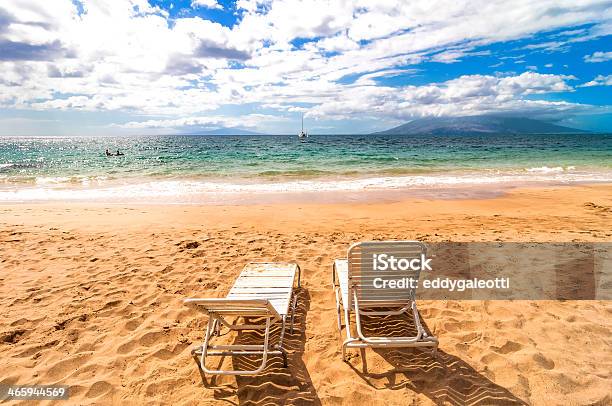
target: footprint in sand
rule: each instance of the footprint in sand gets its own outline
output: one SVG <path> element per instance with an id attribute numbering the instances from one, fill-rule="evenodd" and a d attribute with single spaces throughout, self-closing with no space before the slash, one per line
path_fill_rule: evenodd
<path id="1" fill-rule="evenodd" d="M 138 318 L 130 320 L 129 321 L 125 323 L 124 330 L 130 331 L 134 331 L 135 330 L 141 325 L 143 321 L 142 318 L 138 317 Z"/>
<path id="2" fill-rule="evenodd" d="M 535 362 L 543 368 L 549 370 L 553 369 L 555 366 L 555 362 L 550 359 L 546 357 L 540 353 L 537 353 L 532 357 Z"/>
<path id="3" fill-rule="evenodd" d="M 111 384 L 105 381 L 98 381 L 93 384 L 90 388 L 85 395 L 88 398 L 94 398 L 105 395 L 111 391 L 112 391 L 113 387 Z"/>
<path id="4" fill-rule="evenodd" d="M 144 346 L 149 347 L 156 344 L 159 344 L 161 339 L 165 336 L 164 332 L 160 331 L 156 331 L 158 332 L 150 332 L 145 334 L 139 339 L 139 343 Z"/>
<path id="5" fill-rule="evenodd" d="M 136 341 L 134 340 L 130 340 L 117 348 L 117 353 L 122 354 L 126 354 L 132 352 L 138 345 Z"/>
<path id="6" fill-rule="evenodd" d="M 182 344 L 180 344 L 175 345 L 171 350 L 169 350 L 165 348 L 159 350 L 154 353 L 153 352 L 153 357 L 163 360 L 168 360 L 173 358 L 180 354 L 183 350 L 189 346 L 189 345 L 180 343 Z"/>
<path id="7" fill-rule="evenodd" d="M 57 362 L 49 368 L 47 372 L 44 376 L 49 379 L 54 380 L 59 380 L 67 377 L 71 375 L 88 362 L 94 353 L 89 354 L 80 354 L 71 358 L 62 360 Z"/>
<path id="8" fill-rule="evenodd" d="M 504 357 L 500 355 L 495 352 L 487 352 L 481 357 L 480 361 L 490 367 L 500 368 L 503 367 L 508 366 L 508 360 Z"/>
<path id="9" fill-rule="evenodd" d="M 26 332 L 26 330 L 21 329 L 17 329 L 15 330 L 4 332 L 0 332 L 0 343 L 13 344 L 17 343 L 22 337 Z"/>
<path id="10" fill-rule="evenodd" d="M 503 354 L 507 354 L 509 353 L 518 351 L 522 349 L 524 347 L 520 344 L 512 341 L 507 341 L 505 344 L 500 347 L 490 347 L 495 351 L 498 353 Z"/>
<path id="11" fill-rule="evenodd" d="M 177 379 L 169 378 L 171 379 L 166 379 L 160 382 L 155 382 L 151 383 L 146 387 L 145 392 L 148 397 L 152 397 L 156 396 L 161 393 L 171 393 L 173 389 L 184 383 L 181 379 Z"/>

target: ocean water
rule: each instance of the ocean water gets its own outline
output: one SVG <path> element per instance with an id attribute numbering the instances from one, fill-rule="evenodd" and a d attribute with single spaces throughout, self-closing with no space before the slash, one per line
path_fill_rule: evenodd
<path id="1" fill-rule="evenodd" d="M 0 137 L 0 202 L 63 200 L 134 200 L 151 201 L 157 199 L 192 202 L 204 196 L 222 200 L 224 195 L 262 193 L 355 192 L 366 191 L 407 190 L 433 191 L 460 188 L 483 189 L 535 184 L 560 184 L 612 182 L 612 134 L 587 134 L 575 135 L 551 134 L 544 135 L 403 136 L 339 135 L 311 136 L 307 142 L 300 142 L 296 136 L 150 136 Z M 106 148 L 123 152 L 124 156 L 107 158 L 104 153 Z"/>

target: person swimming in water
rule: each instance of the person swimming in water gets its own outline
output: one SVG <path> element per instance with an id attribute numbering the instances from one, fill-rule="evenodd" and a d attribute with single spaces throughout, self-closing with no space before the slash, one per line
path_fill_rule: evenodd
<path id="1" fill-rule="evenodd" d="M 105 154 L 107 157 L 112 156 L 124 156 L 124 153 L 122 153 L 118 150 L 117 149 L 116 154 L 111 153 L 108 148 L 107 150 L 106 148 L 105 153 Z"/>

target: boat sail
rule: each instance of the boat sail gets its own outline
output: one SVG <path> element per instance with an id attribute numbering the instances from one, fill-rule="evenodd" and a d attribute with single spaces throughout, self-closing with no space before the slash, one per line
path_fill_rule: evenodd
<path id="1" fill-rule="evenodd" d="M 302 115 L 302 127 L 300 133 L 298 133 L 298 137 L 299 139 L 303 139 L 308 138 L 308 134 L 304 131 L 304 115 Z"/>

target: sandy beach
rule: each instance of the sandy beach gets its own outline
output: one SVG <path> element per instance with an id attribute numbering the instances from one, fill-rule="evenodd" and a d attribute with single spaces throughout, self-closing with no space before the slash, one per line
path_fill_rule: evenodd
<path id="1" fill-rule="evenodd" d="M 71 399 L 64 404 L 161 404 L 192 405 L 221 404 L 426 405 L 430 404 L 471 405 L 510 404 L 557 405 L 603 405 L 611 403 L 612 372 L 612 303 L 605 301 L 424 301 L 418 304 L 426 325 L 441 340 L 437 359 L 420 350 L 367 351 L 365 359 L 357 350 L 351 353 L 350 363 L 342 362 L 333 294 L 330 285 L 332 260 L 344 255 L 349 244 L 362 240 L 413 239 L 427 241 L 612 241 L 612 185 L 518 189 L 500 197 L 477 200 L 407 200 L 371 203 L 274 204 L 221 206 L 187 205 L 66 204 L 14 204 L 0 206 L 0 384 L 69 384 Z M 253 377 L 203 379 L 189 350 L 201 342 L 207 318 L 182 304 L 184 297 L 223 297 L 246 262 L 256 260 L 297 261 L 304 272 L 298 318 L 298 332 L 288 337 L 289 367 L 283 369 L 281 360 L 273 359 L 264 374 Z"/>

